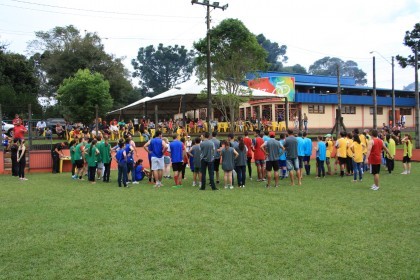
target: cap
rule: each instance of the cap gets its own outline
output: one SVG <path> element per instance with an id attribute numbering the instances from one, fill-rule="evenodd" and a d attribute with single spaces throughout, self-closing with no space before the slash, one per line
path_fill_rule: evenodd
<path id="1" fill-rule="evenodd" d="M 272 136 L 275 136 L 275 132 L 274 131 L 270 131 L 269 134 L 270 138 Z"/>
<path id="2" fill-rule="evenodd" d="M 327 134 L 323 137 L 331 137 L 333 135 L 329 134 Z"/>

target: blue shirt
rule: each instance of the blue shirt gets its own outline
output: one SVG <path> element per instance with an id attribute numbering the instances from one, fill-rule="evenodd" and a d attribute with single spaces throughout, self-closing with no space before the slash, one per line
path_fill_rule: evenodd
<path id="1" fill-rule="evenodd" d="M 304 156 L 305 154 L 304 143 L 304 139 L 301 137 L 296 137 L 296 138 L 298 145 L 297 144 L 298 148 L 298 156 Z"/>
<path id="2" fill-rule="evenodd" d="M 321 141 L 318 141 L 318 147 L 317 156 L 319 159 L 320 160 L 325 161 L 326 159 L 326 146 L 325 142 Z"/>
<path id="3" fill-rule="evenodd" d="M 158 137 L 155 138 L 154 138 L 150 141 L 149 150 L 150 152 L 151 150 L 151 157 L 162 158 L 163 156 L 163 150 L 162 139 Z"/>
<path id="4" fill-rule="evenodd" d="M 311 156 L 312 152 L 312 142 L 310 138 L 306 138 L 302 139 L 304 140 L 304 155 L 307 156 Z"/>
<path id="5" fill-rule="evenodd" d="M 119 164 L 120 163 L 126 163 L 126 158 L 125 160 L 124 155 L 125 149 L 119 149 L 116 154 L 116 158 Z"/>
<path id="6" fill-rule="evenodd" d="M 135 170 L 135 179 L 136 181 L 140 181 L 144 178 L 144 174 L 143 170 L 145 168 L 141 165 L 138 165 Z"/>
<path id="7" fill-rule="evenodd" d="M 133 156 L 133 154 L 131 150 L 131 145 L 129 144 L 125 144 L 125 149 L 127 157 L 127 162 L 132 162 L 134 161 Z"/>
<path id="8" fill-rule="evenodd" d="M 183 161 L 183 144 L 182 142 L 178 140 L 173 140 L 175 141 L 170 142 L 169 146 L 170 148 L 171 161 L 174 163 L 184 162 Z"/>
<path id="9" fill-rule="evenodd" d="M 271 139 L 270 138 L 270 137 L 266 135 L 265 135 L 262 137 L 265 143 L 266 142 Z"/>
<path id="10" fill-rule="evenodd" d="M 286 151 L 283 152 L 283 149 L 281 149 L 281 154 L 279 158 L 279 160 L 286 160 Z M 283 147 L 285 140 L 279 140 L 281 147 Z"/>

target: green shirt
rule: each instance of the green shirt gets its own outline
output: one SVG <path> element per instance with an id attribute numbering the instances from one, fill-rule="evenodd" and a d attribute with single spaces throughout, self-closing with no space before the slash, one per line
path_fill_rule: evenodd
<path id="1" fill-rule="evenodd" d="M 387 148 L 388 148 L 389 152 L 390 155 L 387 155 L 388 159 L 389 157 L 390 156 L 394 157 L 396 152 L 396 144 L 395 142 L 391 137 L 390 140 L 389 140 Z"/>
<path id="2" fill-rule="evenodd" d="M 82 159 L 82 155 L 84 144 L 85 143 L 80 143 L 76 146 L 74 156 L 75 161 L 76 160 L 80 160 Z"/>
<path id="3" fill-rule="evenodd" d="M 75 158 L 75 153 L 76 145 L 74 145 L 70 147 L 70 155 L 71 161 L 74 165 L 76 159 Z"/>
<path id="4" fill-rule="evenodd" d="M 99 150 L 94 146 L 90 147 L 92 148 L 87 149 L 87 156 L 86 160 L 88 164 L 89 167 L 93 167 L 97 165 L 98 159 L 99 154 L 100 156 Z"/>
<path id="5" fill-rule="evenodd" d="M 105 144 L 106 143 L 102 142 L 98 144 L 97 147 L 100 152 L 101 159 L 104 164 L 107 164 L 111 162 L 111 157 L 110 153 L 111 149 L 111 145 L 109 143 Z"/>

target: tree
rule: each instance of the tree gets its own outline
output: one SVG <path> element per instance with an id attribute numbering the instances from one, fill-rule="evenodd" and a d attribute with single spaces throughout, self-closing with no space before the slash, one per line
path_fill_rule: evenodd
<path id="1" fill-rule="evenodd" d="M 59 88 L 57 92 L 57 100 L 64 117 L 70 121 L 75 122 L 81 122 L 84 124 L 90 124 L 95 117 L 95 106 L 98 105 L 98 115 L 104 115 L 112 108 L 113 100 L 109 92 L 110 88 L 109 82 L 105 80 L 102 74 L 98 73 L 91 73 L 89 69 L 80 70 L 73 76 L 63 80 L 63 84 Z"/>
<path id="2" fill-rule="evenodd" d="M 154 95 L 161 93 L 180 83 L 184 82 L 190 78 L 193 70 L 193 59 L 194 55 L 193 51 L 189 51 L 183 46 L 179 47 L 178 45 L 165 47 L 163 44 L 159 44 L 156 50 L 153 45 L 140 48 L 136 59 L 132 59 L 132 64 L 135 70 L 132 77 L 138 77 L 142 80 L 138 83 L 144 91 L 149 92 L 153 89 Z"/>
<path id="3" fill-rule="evenodd" d="M 415 24 L 414 29 L 411 31 L 406 31 L 403 44 L 411 49 L 413 54 L 406 57 L 405 57 L 398 55 L 397 54 L 396 59 L 401 67 L 405 69 L 408 65 L 409 66 L 415 67 L 415 47 L 417 44 L 417 51 L 419 55 L 420 53 L 420 46 L 419 42 L 420 38 L 420 22 Z"/>
<path id="4" fill-rule="evenodd" d="M 266 38 L 263 34 L 260 34 L 256 36 L 258 43 L 266 50 L 268 54 L 266 60 L 267 63 L 269 63 L 268 71 L 276 71 L 278 72 L 283 71 L 283 63 L 287 62 L 288 58 L 286 55 L 287 47 L 286 45 L 279 46 L 279 44 L 275 42 L 272 42 Z"/>
<path id="5" fill-rule="evenodd" d="M 215 100 L 214 106 L 222 110 L 219 104 L 223 101 L 230 114 L 225 116 L 231 123 L 231 129 L 233 129 L 233 123 L 235 119 L 235 112 L 238 108 L 240 103 L 243 99 L 237 97 L 250 95 L 240 84 L 244 82 L 247 73 L 266 69 L 267 65 L 266 61 L 267 53 L 264 48 L 259 45 L 255 35 L 250 32 L 240 20 L 236 19 L 225 19 L 217 26 L 209 31 L 211 40 L 211 51 L 212 75 L 217 94 L 213 100 Z M 205 38 L 194 43 L 194 47 L 198 52 L 198 56 L 196 61 L 198 66 L 198 75 L 203 80 L 206 75 L 207 39 Z M 222 97 L 225 92 L 227 97 Z"/>
<path id="6" fill-rule="evenodd" d="M 47 32 L 41 31 L 36 32 L 36 39 L 31 42 L 28 47 L 33 54 L 32 58 L 37 68 L 37 74 L 41 82 L 41 91 L 43 96 L 54 96 L 59 86 L 65 78 L 72 76 L 80 69 L 88 69 L 94 72 L 101 73 L 110 84 L 110 93 L 114 101 L 114 106 L 119 107 L 137 99 L 128 98 L 133 89 L 129 79 L 129 73 L 122 63 L 122 58 L 118 58 L 111 54 L 106 53 L 100 37 L 95 33 L 86 32 L 84 36 L 81 35 L 79 30 L 70 25 L 65 27 L 56 27 Z"/>
<path id="7" fill-rule="evenodd" d="M 14 114 L 17 113 L 21 114 L 28 111 L 28 104 L 32 104 L 32 111 L 36 114 L 40 114 L 42 110 L 37 98 L 38 96 L 39 84 L 34 72 L 34 67 L 30 60 L 28 60 L 25 56 L 7 51 L 5 46 L 0 47 L 0 103 L 2 106 L 2 112 L 6 118 L 13 118 Z"/>
<path id="8" fill-rule="evenodd" d="M 290 73 L 294 73 L 307 74 L 307 72 L 306 68 L 300 65 L 301 64 L 297 64 L 293 66 L 289 66 L 283 67 L 282 71 L 285 72 Z"/>
<path id="9" fill-rule="evenodd" d="M 309 68 L 309 74 L 319 75 L 336 76 L 337 74 L 337 65 L 341 66 L 340 67 L 340 75 L 342 76 L 353 77 L 355 80 L 357 85 L 364 85 L 367 83 L 366 74 L 364 71 L 358 68 L 358 64 L 352 60 L 344 61 L 339 58 L 335 57 L 328 57 L 328 56 L 314 62 Z"/>

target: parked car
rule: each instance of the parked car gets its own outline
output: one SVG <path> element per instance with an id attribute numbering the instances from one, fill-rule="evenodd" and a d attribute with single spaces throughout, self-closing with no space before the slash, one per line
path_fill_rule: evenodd
<path id="1" fill-rule="evenodd" d="M 46 120 L 46 124 L 50 129 L 53 133 L 56 133 L 56 126 L 58 122 L 65 130 L 66 120 L 65 122 L 64 118 L 49 118 L 47 119 Z"/>
<path id="2" fill-rule="evenodd" d="M 13 137 L 13 131 L 14 125 L 12 124 L 4 123 L 6 122 L 2 121 L 2 133 L 6 133 L 9 137 Z"/>

